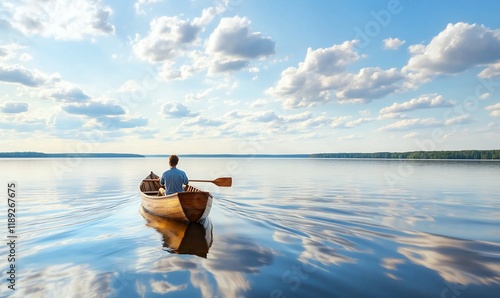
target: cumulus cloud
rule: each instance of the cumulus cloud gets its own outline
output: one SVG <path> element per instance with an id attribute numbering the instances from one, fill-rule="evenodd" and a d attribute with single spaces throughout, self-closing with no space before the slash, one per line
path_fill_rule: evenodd
<path id="1" fill-rule="evenodd" d="M 165 62 L 170 63 L 165 65 L 161 75 L 168 79 L 183 77 L 182 74 L 186 71 L 185 67 L 178 72 L 173 69 L 173 61 L 187 50 L 189 46 L 195 45 L 199 38 L 199 34 L 204 30 L 206 25 L 210 23 L 216 15 L 222 12 L 223 8 L 210 7 L 203 10 L 201 16 L 197 17 L 192 20 L 183 20 L 176 16 L 164 16 L 153 19 L 150 23 L 150 29 L 147 35 L 142 38 L 137 35 L 133 44 L 133 50 L 138 57 L 153 63 L 158 62 Z M 158 1 L 141 1 L 138 3 L 150 3 Z"/>
<path id="2" fill-rule="evenodd" d="M 54 37 L 55 39 L 76 40 L 91 36 L 114 34 L 114 26 L 109 23 L 109 18 L 112 12 L 110 8 L 102 5 L 100 0 L 86 1 L 88 0 L 62 0 L 56 1 L 4 0 L 7 15 L 6 19 L 10 26 L 26 34 L 37 34 L 46 37 Z"/>
<path id="3" fill-rule="evenodd" d="M 43 73 L 37 70 L 31 70 L 23 66 L 19 65 L 0 65 L 0 82 L 12 83 L 19 84 L 30 87 L 36 87 L 46 83 L 50 81 L 54 77 Z"/>
<path id="4" fill-rule="evenodd" d="M 64 111 L 70 114 L 92 116 L 90 117 L 95 117 L 107 115 L 121 115 L 125 114 L 125 110 L 122 106 L 109 102 L 89 102 L 85 103 L 71 104 L 61 107 Z"/>
<path id="5" fill-rule="evenodd" d="M 380 110 L 380 114 L 394 114 L 402 112 L 411 111 L 419 109 L 439 108 L 444 107 L 454 107 L 454 102 L 445 100 L 441 95 L 433 94 L 429 95 L 423 95 L 417 98 L 414 98 L 409 101 L 401 103 L 394 103 L 390 106 L 384 108 Z"/>
<path id="6" fill-rule="evenodd" d="M 13 114 L 22 113 L 28 111 L 29 106 L 27 103 L 21 102 L 6 102 L 1 105 L 0 106 L 0 112 L 4 113 Z"/>
<path id="7" fill-rule="evenodd" d="M 160 69 L 158 74 L 162 78 L 167 81 L 174 80 L 183 80 L 187 79 L 193 75 L 194 71 L 193 67 L 189 65 L 183 65 L 178 68 L 175 68 L 175 63 L 172 61 L 165 61 Z"/>
<path id="8" fill-rule="evenodd" d="M 383 70 L 377 67 L 362 68 L 357 74 L 347 72 L 346 67 L 359 59 L 359 55 L 355 50 L 356 40 L 345 42 L 339 45 L 334 45 L 330 48 L 308 49 L 304 61 L 299 63 L 298 67 L 290 67 L 282 72 L 280 80 L 267 91 L 272 95 L 282 100 L 285 107 L 304 107 L 311 106 L 319 102 L 326 102 L 335 98 L 341 101 L 351 101 L 366 102 L 379 98 L 397 91 L 404 77 L 401 72 L 394 68 L 387 70 Z"/>
<path id="9" fill-rule="evenodd" d="M 435 75 L 460 73 L 474 66 L 494 63 L 500 60 L 500 29 L 493 30 L 481 25 L 460 22 L 455 24 L 448 24 L 446 28 L 431 40 L 431 42 L 427 45 L 420 44 L 409 47 L 411 57 L 403 70 L 412 73 L 414 78 L 418 83 L 427 80 Z"/>
<path id="10" fill-rule="evenodd" d="M 143 38 L 138 37 L 137 35 L 133 48 L 137 56 L 150 62 L 160 62 L 173 59 L 179 55 L 181 51 L 185 49 L 188 45 L 193 44 L 202 30 L 202 26 L 198 25 L 193 22 L 180 19 L 176 16 L 172 17 L 162 16 L 151 21 L 148 35 Z"/>
<path id="11" fill-rule="evenodd" d="M 362 68 L 357 75 L 351 74 L 347 74 L 346 77 L 347 82 L 344 86 L 340 86 L 337 90 L 336 95 L 339 100 L 368 102 L 374 99 L 381 98 L 398 90 L 401 82 L 404 78 L 400 71 L 395 68 L 392 68 L 388 70 L 383 70 L 377 67 Z"/>
<path id="12" fill-rule="evenodd" d="M 243 17 L 243 18 L 237 16 L 232 18 L 222 18 L 218 26 L 210 36 L 207 43 L 207 51 L 220 56 L 241 59 L 264 58 L 275 53 L 275 42 L 268 37 L 259 32 L 251 32 L 250 27 L 251 22 L 247 18 Z"/>
<path id="13" fill-rule="evenodd" d="M 383 40 L 385 50 L 386 49 L 397 49 L 402 46 L 405 42 L 406 41 L 403 41 L 398 38 L 388 38 Z"/>
<path id="14" fill-rule="evenodd" d="M 497 63 L 489 65 L 486 69 L 485 69 L 478 74 L 479 77 L 484 78 L 495 78 L 500 77 L 500 63 Z"/>
<path id="15" fill-rule="evenodd" d="M 80 102 L 89 100 L 91 98 L 78 87 L 72 84 L 62 80 L 59 74 L 55 74 L 49 75 L 35 69 L 29 69 L 20 65 L 0 65 L 0 82 L 18 84 L 27 87 L 29 87 L 28 92 L 33 97 L 53 99 L 53 100 L 63 102 Z"/>
<path id="16" fill-rule="evenodd" d="M 181 103 L 177 102 L 173 102 L 175 103 L 166 103 L 161 106 L 160 113 L 164 118 L 178 118 L 189 117 L 193 117 L 198 115 L 198 113 L 192 113 L 189 108 Z"/>
<path id="17" fill-rule="evenodd" d="M 215 57 L 214 64 L 211 68 L 212 72 L 220 72 L 238 70 L 244 67 L 248 64 L 250 59 L 260 59 L 265 58 L 275 53 L 275 42 L 269 37 L 265 36 L 259 32 L 252 32 L 250 28 L 251 22 L 246 18 L 236 16 L 232 18 L 223 18 L 217 27 L 212 33 L 209 38 L 206 45 L 206 50 L 211 56 Z"/>
<path id="18" fill-rule="evenodd" d="M 89 100 L 91 97 L 84 93 L 80 88 L 69 83 L 63 82 L 59 82 L 51 86 L 45 86 L 36 91 L 31 93 L 36 96 L 53 99 L 60 102 L 83 102 Z"/>

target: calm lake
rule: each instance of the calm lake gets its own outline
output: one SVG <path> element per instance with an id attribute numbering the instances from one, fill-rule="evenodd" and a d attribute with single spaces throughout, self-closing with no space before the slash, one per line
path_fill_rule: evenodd
<path id="1" fill-rule="evenodd" d="M 224 188 L 208 183 L 192 183 L 213 193 L 214 201 L 209 220 L 203 225 L 185 226 L 151 217 L 140 211 L 139 181 L 152 171 L 160 175 L 168 167 L 168 158 L 102 159 L 61 158 L 57 159 L 0 159 L 0 180 L 3 186 L 2 197 L 3 244 L 0 248 L 2 267 L 1 297 L 458 297 L 500 297 L 500 161 L 433 161 L 248 158 L 181 158 L 178 168 L 185 170 L 190 179 L 214 179 L 221 176 L 233 176 L 233 187 Z M 16 182 L 16 291 L 9 290 L 7 280 L 7 186 L 8 182 Z"/>

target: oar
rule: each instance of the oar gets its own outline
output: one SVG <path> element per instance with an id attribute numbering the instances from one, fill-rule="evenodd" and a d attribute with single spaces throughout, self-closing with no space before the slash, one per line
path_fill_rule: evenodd
<path id="1" fill-rule="evenodd" d="M 223 187 L 231 187 L 232 185 L 232 178 L 230 177 L 221 177 L 214 180 L 190 180 L 188 181 L 195 182 L 208 182 L 213 183 L 218 186 Z"/>
<path id="2" fill-rule="evenodd" d="M 232 178 L 230 177 L 221 177 L 214 180 L 190 180 L 188 181 L 195 182 L 208 182 L 216 184 L 217 186 L 224 187 L 231 187 L 232 185 Z M 159 182 L 159 178 L 157 179 L 143 179 L 143 182 Z"/>

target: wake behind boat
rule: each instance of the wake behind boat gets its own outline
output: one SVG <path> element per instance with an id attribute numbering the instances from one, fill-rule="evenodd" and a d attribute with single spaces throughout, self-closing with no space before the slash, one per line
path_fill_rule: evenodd
<path id="1" fill-rule="evenodd" d="M 190 185 L 186 186 L 185 191 L 163 196 L 158 196 L 158 191 L 161 186 L 159 182 L 159 176 L 152 172 L 143 179 L 139 186 L 143 206 L 148 212 L 162 217 L 184 221 L 197 222 L 203 220 L 208 217 L 211 209 L 213 197 L 209 192 L 201 190 Z"/>

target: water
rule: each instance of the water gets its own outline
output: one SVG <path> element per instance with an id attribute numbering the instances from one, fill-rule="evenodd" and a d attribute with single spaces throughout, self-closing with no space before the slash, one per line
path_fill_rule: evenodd
<path id="1" fill-rule="evenodd" d="M 144 159 L 54 159 L 0 160 L 0 180 L 7 193 L 7 181 L 17 183 L 17 201 L 16 292 L 7 288 L 6 273 L 2 277 L 0 296 L 26 297 L 400 297 L 497 297 L 500 292 L 500 162 L 472 161 L 416 161 L 312 159 L 181 159 L 179 166 L 192 179 L 211 179 L 230 174 L 233 178 L 233 188 L 221 188 L 205 183 L 196 184 L 212 192 L 215 196 L 209 225 L 190 227 L 183 243 L 181 235 L 189 228 L 141 215 L 137 184 L 152 170 L 160 174 L 167 165 L 167 159 L 148 158 Z M 1 245 L 2 273 L 7 271 L 8 245 Z M 7 225 L 6 199 L 2 199 L 2 221 Z M 1 238 L 8 243 L 4 227 Z"/>

